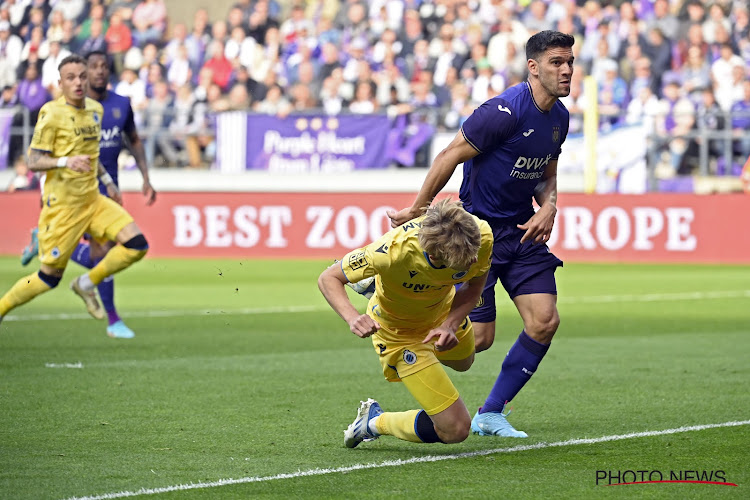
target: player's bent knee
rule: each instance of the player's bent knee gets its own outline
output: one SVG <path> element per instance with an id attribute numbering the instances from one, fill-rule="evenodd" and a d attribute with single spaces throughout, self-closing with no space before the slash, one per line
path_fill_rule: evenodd
<path id="1" fill-rule="evenodd" d="M 143 234 L 138 234 L 123 244 L 124 247 L 135 250 L 139 250 L 143 251 L 145 256 L 145 253 L 148 249 L 148 242 Z"/>
<path id="2" fill-rule="evenodd" d="M 449 444 L 453 444 L 462 442 L 466 440 L 470 434 L 470 420 L 466 419 L 460 419 L 447 426 L 441 427 L 436 430 L 442 442 Z"/>
<path id="3" fill-rule="evenodd" d="M 61 280 L 61 277 L 51 275 L 47 274 L 40 270 L 38 274 L 39 279 L 46 284 L 51 288 L 56 288 Z"/>

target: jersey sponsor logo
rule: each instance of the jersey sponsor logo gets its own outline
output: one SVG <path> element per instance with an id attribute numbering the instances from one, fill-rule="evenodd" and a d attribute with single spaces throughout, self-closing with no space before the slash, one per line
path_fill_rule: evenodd
<path id="1" fill-rule="evenodd" d="M 382 244 L 376 251 L 376 252 L 381 253 L 387 253 L 388 249 L 389 248 L 387 244 Z"/>
<path id="2" fill-rule="evenodd" d="M 560 134 L 561 130 L 559 125 L 556 125 L 552 127 L 552 141 L 555 143 L 559 143 L 560 139 Z"/>
<path id="3" fill-rule="evenodd" d="M 406 223 L 401 226 L 404 231 L 406 232 L 416 227 L 421 228 L 421 223 L 417 222 L 409 222 L 407 223 Z"/>
<path id="4" fill-rule="evenodd" d="M 455 272 L 452 276 L 452 279 L 457 280 L 459 280 L 465 276 L 469 272 L 467 271 L 461 271 L 456 273 Z"/>
<path id="5" fill-rule="evenodd" d="M 447 285 L 433 285 L 427 284 L 411 283 L 403 282 L 402 287 L 409 289 L 416 293 L 420 293 L 428 291 L 439 290 L 445 287 Z"/>
<path id="6" fill-rule="evenodd" d="M 540 179 L 544 172 L 544 168 L 548 165 L 552 158 L 552 154 L 549 154 L 545 157 L 538 157 L 532 158 L 521 156 L 518 157 L 510 174 L 511 177 L 518 179 Z"/>
<path id="7" fill-rule="evenodd" d="M 525 137 L 529 137 L 535 130 L 532 128 L 531 128 L 527 131 L 523 132 L 523 134 Z"/>
<path id="8" fill-rule="evenodd" d="M 112 140 L 119 137 L 120 131 L 119 126 L 115 126 L 110 129 L 102 129 L 101 134 L 101 140 L 105 142 Z"/>
<path id="9" fill-rule="evenodd" d="M 74 127 L 74 132 L 77 137 L 83 134 L 91 136 L 96 135 L 98 139 L 100 128 L 99 124 L 79 127 Z"/>
<path id="10" fill-rule="evenodd" d="M 368 265 L 368 262 L 365 255 L 365 251 L 361 251 L 350 255 L 349 260 L 349 266 L 351 270 L 356 270 L 364 267 Z"/>
<path id="11" fill-rule="evenodd" d="M 406 364 L 411 365 L 415 364 L 417 361 L 417 355 L 413 352 L 407 349 L 408 350 L 404 350 L 403 355 L 403 359 Z"/>
<path id="12" fill-rule="evenodd" d="M 418 274 L 418 272 L 416 271 L 411 271 L 410 269 L 409 274 L 410 278 L 412 278 Z"/>
<path id="13" fill-rule="evenodd" d="M 502 112 L 506 112 L 507 114 L 512 115 L 511 110 L 507 107 L 501 106 L 503 105 L 498 105 L 498 110 Z"/>

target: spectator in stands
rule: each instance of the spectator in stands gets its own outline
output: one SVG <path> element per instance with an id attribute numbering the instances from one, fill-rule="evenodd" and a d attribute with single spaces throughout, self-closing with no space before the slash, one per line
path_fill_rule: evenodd
<path id="1" fill-rule="evenodd" d="M 82 42 L 90 38 L 91 30 L 91 25 L 95 20 L 101 21 L 103 33 L 106 33 L 109 27 L 109 22 L 105 15 L 106 11 L 104 5 L 100 4 L 96 4 L 91 7 L 89 15 L 80 26 L 77 37 Z"/>
<path id="2" fill-rule="evenodd" d="M 35 174 L 29 169 L 23 154 L 14 162 L 14 175 L 11 179 L 7 188 L 8 192 L 37 190 L 39 187 L 39 180 Z"/>
<path id="3" fill-rule="evenodd" d="M 118 94 L 130 98 L 132 108 L 134 112 L 134 120 L 137 128 L 140 129 L 143 123 L 143 113 L 148 102 L 146 94 L 145 82 L 139 78 L 135 70 L 129 68 L 125 68 L 120 75 L 120 80 L 115 86 L 114 91 Z"/>
<path id="4" fill-rule="evenodd" d="M 259 45 L 265 42 L 267 29 L 272 28 L 278 29 L 280 25 L 277 20 L 269 16 L 269 3 L 265 0 L 257 0 L 253 6 L 248 21 L 248 35 L 253 38 Z"/>
<path id="5" fill-rule="evenodd" d="M 746 78 L 742 81 L 743 98 L 733 104 L 731 109 L 733 136 L 736 138 L 733 145 L 733 149 L 734 153 L 739 155 L 741 162 L 750 157 L 750 122 L 750 81 Z"/>
<path id="6" fill-rule="evenodd" d="M 644 51 L 651 61 L 651 69 L 653 77 L 657 85 L 662 85 L 662 75 L 671 68 L 671 46 L 669 40 L 666 39 L 659 28 L 653 28 L 648 31 L 648 41 Z"/>
<path id="7" fill-rule="evenodd" d="M 415 52 L 415 44 L 420 40 L 424 40 L 424 32 L 421 19 L 417 10 L 408 9 L 404 12 L 403 25 L 399 34 L 398 39 L 402 46 L 402 53 L 407 55 Z"/>
<path id="8" fill-rule="evenodd" d="M 320 94 L 320 103 L 322 107 L 327 115 L 337 115 L 344 109 L 344 100 L 340 91 L 343 80 L 340 67 L 332 72 L 332 74 L 324 79 Z"/>
<path id="9" fill-rule="evenodd" d="M 178 154 L 169 136 L 165 131 L 168 127 L 171 119 L 172 99 L 166 81 L 160 80 L 153 85 L 153 95 L 149 100 L 144 113 L 145 120 L 144 127 L 146 160 L 149 165 L 156 165 L 155 160 L 157 153 L 161 154 L 168 165 L 176 165 L 179 159 Z"/>
<path id="10" fill-rule="evenodd" d="M 58 67 L 61 61 L 66 57 L 71 54 L 67 49 L 62 48 L 59 40 L 50 40 L 49 47 L 49 56 L 44 62 L 42 66 L 42 83 L 47 90 L 55 99 L 59 94 L 59 89 L 58 85 L 59 79 L 59 74 Z"/>
<path id="11" fill-rule="evenodd" d="M 646 24 L 646 29 L 649 30 L 655 28 L 659 29 L 664 36 L 671 41 L 675 41 L 677 39 L 679 31 L 679 23 L 676 17 L 671 14 L 668 0 L 654 0 L 653 5 L 653 16 Z"/>
<path id="12" fill-rule="evenodd" d="M 705 131 L 711 133 L 715 133 L 724 130 L 725 124 L 724 113 L 719 106 L 711 86 L 708 86 L 701 90 L 701 99 L 698 104 L 696 110 L 696 128 L 700 131 Z M 705 140 L 707 143 L 709 158 L 714 159 L 720 157 L 723 153 L 723 140 L 719 138 L 704 138 L 699 136 L 696 140 L 699 145 Z"/>
<path id="13" fill-rule="evenodd" d="M 0 20 L 0 87 L 4 87 L 10 85 L 15 85 L 17 78 L 16 73 L 16 69 L 21 60 L 21 55 L 23 48 L 23 43 L 19 37 L 11 33 L 10 28 L 10 23 L 4 20 Z"/>
<path id="14" fill-rule="evenodd" d="M 734 45 L 742 50 L 742 45 L 747 46 L 750 42 L 750 11 L 748 6 L 737 2 L 734 7 L 733 14 L 734 19 L 731 34 Z M 750 59 L 745 58 L 746 62 L 750 62 Z"/>
<path id="15" fill-rule="evenodd" d="M 23 22 L 18 32 L 25 42 L 30 39 L 32 29 L 38 27 L 42 29 L 45 36 L 49 26 L 46 19 L 45 10 L 41 7 L 35 7 L 29 6 L 28 11 L 28 20 Z M 45 4 L 44 0 L 41 2 Z"/>
<path id="16" fill-rule="evenodd" d="M 134 27 L 133 37 L 136 45 L 143 47 L 146 43 L 153 42 L 160 42 L 165 32 L 167 20 L 167 14 L 166 7 L 163 0 L 144 0 L 135 7 L 132 16 L 131 21 Z"/>
<path id="17" fill-rule="evenodd" d="M 115 70 L 115 74 L 120 74 L 124 67 L 124 61 L 125 55 L 133 44 L 132 35 L 129 27 L 123 21 L 122 11 L 115 11 L 110 18 L 110 24 L 105 33 L 105 39 L 107 43 L 107 51 L 112 58 Z"/>
<path id="18" fill-rule="evenodd" d="M 375 98 L 375 86 L 373 82 L 367 81 L 361 81 L 356 86 L 354 98 L 348 107 L 349 111 L 356 114 L 371 114 L 375 112 L 380 108 Z"/>
<path id="19" fill-rule="evenodd" d="M 77 22 L 79 18 L 84 11 L 86 4 L 85 0 L 57 0 L 53 5 L 53 11 L 60 11 L 65 19 Z"/>
<path id="20" fill-rule="evenodd" d="M 713 2 L 708 9 L 708 18 L 704 21 L 703 26 L 704 39 L 710 44 L 716 40 L 716 28 L 719 26 L 723 27 L 727 32 L 731 31 L 731 25 L 729 19 L 726 17 L 723 6 L 718 2 Z"/>
<path id="21" fill-rule="evenodd" d="M 37 65 L 32 64 L 27 66 L 24 77 L 18 84 L 17 95 L 18 93 L 19 102 L 29 109 L 30 113 L 30 123 L 36 123 L 39 111 L 43 104 L 50 100 L 51 96 L 44 87 Z"/>
<path id="22" fill-rule="evenodd" d="M 702 90 L 711 86 L 711 68 L 698 46 L 691 46 L 688 50 L 687 60 L 683 66 L 679 69 L 680 80 L 684 89 L 690 96 L 693 100 L 697 101 L 698 97 Z"/>
<path id="23" fill-rule="evenodd" d="M 282 88 L 279 84 L 274 84 L 269 87 L 265 97 L 262 101 L 257 102 L 254 109 L 258 113 L 277 116 L 284 119 L 292 110 L 292 105 L 285 96 Z"/>
<path id="24" fill-rule="evenodd" d="M 661 106 L 659 100 L 653 93 L 649 86 L 643 86 L 629 103 L 627 109 L 625 120 L 628 125 L 644 124 L 647 133 L 652 134 L 656 132 L 656 118 L 659 114 Z"/>
<path id="25" fill-rule="evenodd" d="M 49 20 L 49 25 L 46 34 L 46 38 L 51 41 L 54 40 L 61 40 L 63 36 L 63 23 L 65 19 L 63 12 L 59 10 L 53 10 L 50 15 Z"/>
<path id="26" fill-rule="evenodd" d="M 32 29 L 30 38 L 24 45 L 21 54 L 21 61 L 26 61 L 28 58 L 30 53 L 34 52 L 43 60 L 47 58 L 49 54 L 49 45 L 44 38 L 44 32 L 42 26 L 37 26 Z"/>
<path id="27" fill-rule="evenodd" d="M 680 87 L 677 81 L 667 82 L 663 90 L 664 97 L 660 102 L 659 114 L 657 118 L 656 132 L 662 137 L 663 145 L 669 153 L 671 170 L 662 170 L 661 176 L 670 177 L 684 169 L 685 155 L 692 141 L 687 136 L 693 128 L 695 123 L 695 111 L 694 106 L 690 100 L 680 95 Z"/>
<path id="28" fill-rule="evenodd" d="M 167 74 L 167 80 L 172 90 L 175 91 L 189 83 L 192 79 L 192 74 L 191 63 L 189 59 L 187 46 L 181 44 L 177 49 L 176 55 L 172 60 L 168 67 Z"/>
<path id="29" fill-rule="evenodd" d="M 223 90 L 228 90 L 232 78 L 233 68 L 231 62 L 224 56 L 224 43 L 218 40 L 213 40 L 209 46 L 208 54 L 210 58 L 204 63 L 203 68 L 211 70 L 213 81 Z"/>
<path id="30" fill-rule="evenodd" d="M 734 54 L 731 45 L 727 43 L 721 46 L 721 57 L 714 62 L 711 67 L 711 73 L 714 83 L 717 100 L 721 108 L 726 111 L 730 110 L 733 103 L 733 98 L 732 91 L 734 79 L 732 75 L 734 66 L 745 67 L 745 63 L 739 55 Z"/>
<path id="31" fill-rule="evenodd" d="M 108 43 L 103 32 L 104 26 L 102 20 L 95 20 L 91 23 L 90 30 L 90 37 L 84 41 L 80 49 L 83 54 L 87 54 L 94 51 L 99 51 L 107 53 L 108 49 Z"/>

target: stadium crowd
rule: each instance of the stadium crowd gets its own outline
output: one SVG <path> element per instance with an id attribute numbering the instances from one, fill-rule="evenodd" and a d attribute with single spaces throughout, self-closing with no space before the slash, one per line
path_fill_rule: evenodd
<path id="1" fill-rule="evenodd" d="M 698 162 L 698 138 L 684 137 L 691 129 L 733 130 L 733 153 L 746 159 L 750 150 L 750 81 L 750 17 L 746 0 L 368 0 L 236 0 L 223 18 L 211 19 L 205 9 L 196 10 L 191 24 L 171 22 L 164 0 L 5 0 L 0 7 L 0 107 L 24 106 L 31 112 L 31 125 L 41 105 L 59 94 L 57 65 L 67 54 L 106 49 L 113 61 L 112 90 L 130 97 L 151 165 L 205 165 L 214 154 L 213 114 L 227 110 L 247 110 L 282 116 L 321 108 L 327 114 L 387 112 L 406 139 L 416 137 L 424 143 L 436 129 L 456 130 L 478 104 L 526 78 L 525 41 L 535 32 L 552 28 L 575 36 L 576 67 L 570 96 L 562 100 L 571 112 L 570 133 L 582 131 L 583 78 L 591 74 L 597 83 L 601 129 L 645 120 L 653 134 L 665 140 L 657 143 L 672 173 L 693 173 Z M 712 138 L 707 148 L 714 159 L 722 157 L 722 141 Z M 22 150 L 17 138 L 11 145 L 11 162 Z M 730 173 L 731 168 L 714 161 L 716 173 Z M 21 124 L 20 112 L 13 123 Z"/>

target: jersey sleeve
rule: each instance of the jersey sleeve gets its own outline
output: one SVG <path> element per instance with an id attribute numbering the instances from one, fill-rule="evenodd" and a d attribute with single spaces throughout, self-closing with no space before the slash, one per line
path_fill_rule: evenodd
<path id="1" fill-rule="evenodd" d="M 470 115 L 464 123 L 461 130 L 464 137 L 479 153 L 490 151 L 510 138 L 514 132 L 517 121 L 514 110 L 504 99 L 495 98 L 485 102 Z"/>
<path id="2" fill-rule="evenodd" d="M 477 262 L 478 269 L 475 275 L 480 276 L 487 272 L 490 268 L 492 259 L 494 236 L 491 228 L 487 222 L 480 219 L 476 219 L 480 228 L 481 239 Z"/>
<path id="3" fill-rule="evenodd" d="M 51 114 L 49 107 L 45 105 L 40 110 L 38 118 L 30 144 L 30 149 L 48 152 L 53 152 L 57 129 L 57 125 L 52 112 Z"/>
<path id="4" fill-rule="evenodd" d="M 376 275 L 381 270 L 389 264 L 389 254 L 388 250 L 392 239 L 392 230 L 373 242 L 366 246 L 349 252 L 344 257 L 341 262 L 342 270 L 350 283 L 354 283 Z"/>

